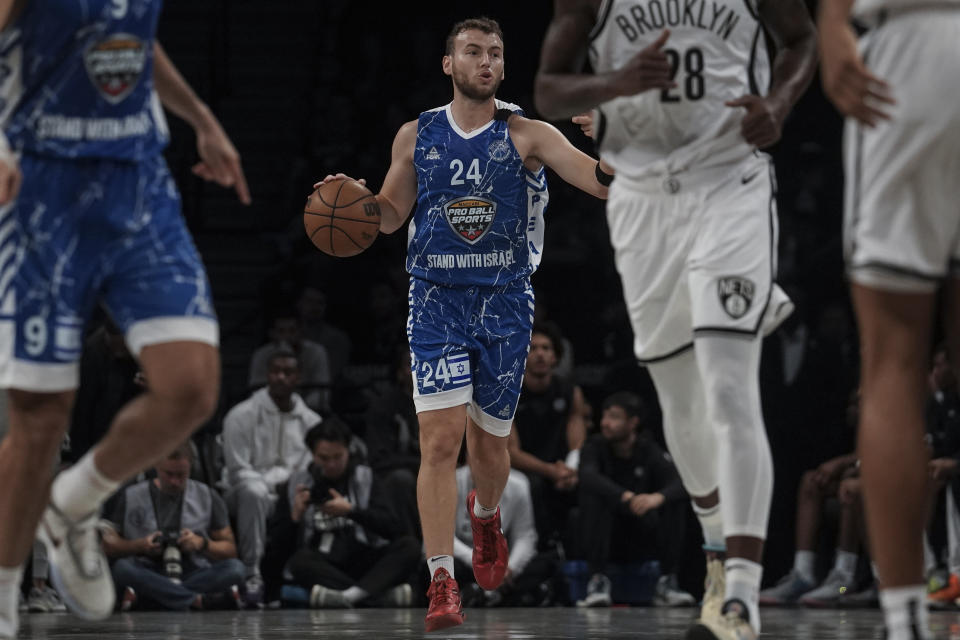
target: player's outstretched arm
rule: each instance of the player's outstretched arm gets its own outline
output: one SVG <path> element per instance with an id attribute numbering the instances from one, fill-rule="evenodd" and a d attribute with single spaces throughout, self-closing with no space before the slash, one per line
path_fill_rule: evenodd
<path id="1" fill-rule="evenodd" d="M 398 132 L 393 143 L 391 164 L 380 192 L 376 197 L 381 213 L 380 233 L 391 233 L 400 228 L 406 220 L 416 201 L 417 193 L 417 179 L 413 159 L 417 130 L 417 121 L 411 121 L 404 124 Z M 353 179 L 342 173 L 328 175 L 314 186 L 315 189 L 321 184 L 337 180 Z M 366 185 L 366 179 L 359 179 L 359 183 Z"/>
<path id="2" fill-rule="evenodd" d="M 189 123 L 195 131 L 200 162 L 192 168 L 192 172 L 205 180 L 214 181 L 225 187 L 233 187 L 242 203 L 249 204 L 251 199 L 238 152 L 223 129 L 220 123 L 205 103 L 199 98 L 177 70 L 159 43 L 154 44 L 154 82 L 157 93 L 164 107 Z"/>
<path id="3" fill-rule="evenodd" d="M 598 161 L 578 149 L 554 126 L 546 122 L 514 116 L 510 120 L 510 135 L 521 154 L 525 158 L 536 158 L 556 172 L 563 180 L 576 187 L 601 199 L 606 199 L 608 188 L 600 182 L 597 175 Z M 604 164 L 599 164 L 602 172 L 612 176 L 613 171 Z"/>
<path id="4" fill-rule="evenodd" d="M 666 29 L 656 41 L 631 58 L 625 66 L 617 71 L 598 74 L 584 74 L 582 70 L 589 44 L 589 34 L 596 21 L 596 3 L 589 0 L 555 0 L 553 18 L 546 33 L 541 53 L 540 64 L 535 81 L 534 98 L 536 108 L 543 117 L 552 120 L 564 119 L 592 108 L 615 97 L 633 95 L 651 89 L 673 88 L 670 64 L 662 49 L 670 34 Z"/>

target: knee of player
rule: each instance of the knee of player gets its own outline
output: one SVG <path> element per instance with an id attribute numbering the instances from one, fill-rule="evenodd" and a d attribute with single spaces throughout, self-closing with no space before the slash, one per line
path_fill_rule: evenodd
<path id="1" fill-rule="evenodd" d="M 195 371 L 184 371 L 180 377 L 174 377 L 155 387 L 150 383 L 149 392 L 154 393 L 160 401 L 164 403 L 171 412 L 177 415 L 179 421 L 184 424 L 195 428 L 211 417 L 217 406 L 219 398 L 219 379 L 215 376 L 211 376 Z"/>
<path id="2" fill-rule="evenodd" d="M 450 429 L 451 433 L 441 432 L 435 432 L 429 435 L 421 432 L 421 458 L 423 463 L 431 465 L 444 464 L 455 465 L 459 453 L 462 440 L 462 436 Z"/>
<path id="3" fill-rule="evenodd" d="M 73 393 L 35 393 L 11 389 L 8 393 L 9 412 L 10 418 L 9 437 L 24 454 L 29 455 L 32 451 L 43 456 L 49 456 L 59 447 L 68 425 L 73 399 Z"/>

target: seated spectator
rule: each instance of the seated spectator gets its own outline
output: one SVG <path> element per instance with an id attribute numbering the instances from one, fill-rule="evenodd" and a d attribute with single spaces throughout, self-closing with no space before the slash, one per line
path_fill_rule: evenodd
<path id="1" fill-rule="evenodd" d="M 327 296 L 323 291 L 316 287 L 308 285 L 302 289 L 297 305 L 304 339 L 318 344 L 324 347 L 328 353 L 330 374 L 332 380 L 336 380 L 345 365 L 349 362 L 352 345 L 347 333 L 329 323 L 326 318 L 327 306 Z"/>
<path id="2" fill-rule="evenodd" d="M 841 483 L 847 478 L 859 476 L 857 454 L 852 452 L 828 460 L 802 476 L 797 496 L 794 565 L 790 572 L 774 586 L 760 592 L 759 603 L 765 605 L 785 605 L 799 602 L 812 606 L 825 606 L 836 604 L 840 596 L 853 588 L 860 540 L 859 524 L 861 517 L 859 500 L 842 502 L 833 567 L 819 587 L 816 574 L 816 552 L 820 534 L 821 515 L 828 500 L 838 499 Z M 855 431 L 859 417 L 858 405 L 859 396 L 855 390 L 848 399 L 847 427 Z"/>
<path id="3" fill-rule="evenodd" d="M 591 575 L 585 600 L 578 602 L 578 606 L 608 606 L 612 603 L 610 579 L 604 574 L 610 562 L 623 564 L 659 560 L 662 573 L 656 588 L 655 604 L 667 606 L 693 605 L 695 598 L 677 588 L 676 572 L 682 551 L 687 496 L 675 467 L 666 453 L 641 428 L 644 409 L 639 397 L 630 392 L 621 391 L 611 395 L 603 402 L 600 434 L 593 435 L 583 447 L 580 463 L 580 504 L 582 528 L 582 543 Z"/>
<path id="4" fill-rule="evenodd" d="M 226 500 L 237 525 L 240 557 L 246 568 L 247 578 L 245 588 L 247 601 L 250 606 L 259 606 L 263 603 L 264 589 L 259 566 L 264 553 L 267 518 L 273 513 L 278 497 L 278 486 L 286 482 L 293 471 L 304 468 L 311 457 L 302 440 L 309 429 L 321 421 L 320 416 L 306 405 L 295 391 L 299 380 L 299 359 L 292 351 L 280 350 L 272 354 L 268 361 L 267 385 L 231 409 L 224 418 L 223 439 L 225 468 Z"/>
<path id="5" fill-rule="evenodd" d="M 249 375 L 249 389 L 257 389 L 267 384 L 269 366 L 272 355 L 279 351 L 292 351 L 297 358 L 299 365 L 299 384 L 302 388 L 304 400 L 309 407 L 320 412 L 329 412 L 331 376 L 329 358 L 326 348 L 312 341 L 303 339 L 299 315 L 292 311 L 278 313 L 273 319 L 269 333 L 269 342 L 256 350 L 252 356 Z"/>
<path id="6" fill-rule="evenodd" d="M 468 494 L 475 488 L 469 465 L 463 465 L 457 469 L 458 505 L 455 523 L 454 554 L 455 573 L 461 586 L 465 606 L 496 606 L 500 605 L 537 606 L 550 596 L 557 563 L 552 555 L 537 553 L 537 535 L 533 517 L 533 508 L 529 482 L 523 474 L 515 470 L 511 470 L 500 500 L 502 530 L 507 540 L 510 554 L 503 583 L 497 590 L 485 592 L 474 582 L 472 567 L 473 537 L 471 522 L 466 504 Z"/>
<path id="7" fill-rule="evenodd" d="M 399 527 L 393 511 L 370 467 L 353 462 L 348 447 L 353 435 L 348 426 L 336 417 L 332 417 L 307 432 L 305 443 L 312 456 L 312 463 L 292 475 L 278 507 L 278 516 L 285 516 L 272 531 L 274 544 L 297 549 L 286 565 L 296 584 L 310 590 L 310 606 L 316 608 L 347 608 L 361 604 L 378 604 L 390 606 L 410 606 L 412 591 L 407 580 L 414 572 L 422 556 L 420 543 L 410 535 L 395 535 Z"/>
<path id="8" fill-rule="evenodd" d="M 562 340 L 558 329 L 550 323 L 534 324 L 522 389 L 508 444 L 512 467 L 524 472 L 530 481 L 537 529 L 541 548 L 553 546 L 562 539 L 570 510 L 576 503 L 577 470 L 576 461 L 586 436 L 584 420 L 584 397 L 579 387 L 554 375 Z"/>
<path id="9" fill-rule="evenodd" d="M 370 465 L 387 492 L 403 525 L 403 531 L 420 537 L 416 493 L 417 478 L 420 462 L 419 437 L 419 424 L 413 400 L 413 386 L 409 348 L 403 347 L 397 350 L 394 384 L 371 404 L 365 417 L 366 429 L 365 439 L 368 444 Z"/>
<path id="10" fill-rule="evenodd" d="M 128 610 L 137 600 L 171 610 L 237 608 L 240 602 L 236 585 L 243 580 L 244 566 L 236 557 L 236 547 L 225 504 L 218 494 L 206 485 L 189 479 L 193 453 L 188 441 L 155 466 L 156 477 L 123 488 L 107 508 L 107 515 L 112 527 L 106 530 L 103 537 L 104 551 L 108 557 L 115 560 L 112 566 L 113 579 L 121 596 L 122 607 Z"/>

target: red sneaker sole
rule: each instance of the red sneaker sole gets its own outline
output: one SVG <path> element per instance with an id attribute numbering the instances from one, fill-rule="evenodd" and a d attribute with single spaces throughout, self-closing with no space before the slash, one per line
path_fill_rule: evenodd
<path id="1" fill-rule="evenodd" d="M 502 583 L 505 576 L 505 571 L 501 574 L 488 581 L 486 576 L 481 573 L 474 566 L 474 575 L 476 583 L 483 589 L 487 591 L 491 591 L 497 589 Z"/>
<path id="2" fill-rule="evenodd" d="M 441 630 L 460 625 L 465 621 L 465 614 L 449 613 L 425 621 L 425 626 L 426 632 L 429 632 Z"/>

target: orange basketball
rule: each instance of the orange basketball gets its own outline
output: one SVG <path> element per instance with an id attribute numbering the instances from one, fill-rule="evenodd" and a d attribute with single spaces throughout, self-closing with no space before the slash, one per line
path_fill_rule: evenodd
<path id="1" fill-rule="evenodd" d="M 320 185 L 308 198 L 304 212 L 304 224 L 305 230 L 312 243 L 323 252 L 336 257 L 347 257 L 357 255 L 369 247 L 377 237 L 381 218 L 380 206 L 371 191 L 355 180 L 337 180 Z"/>

